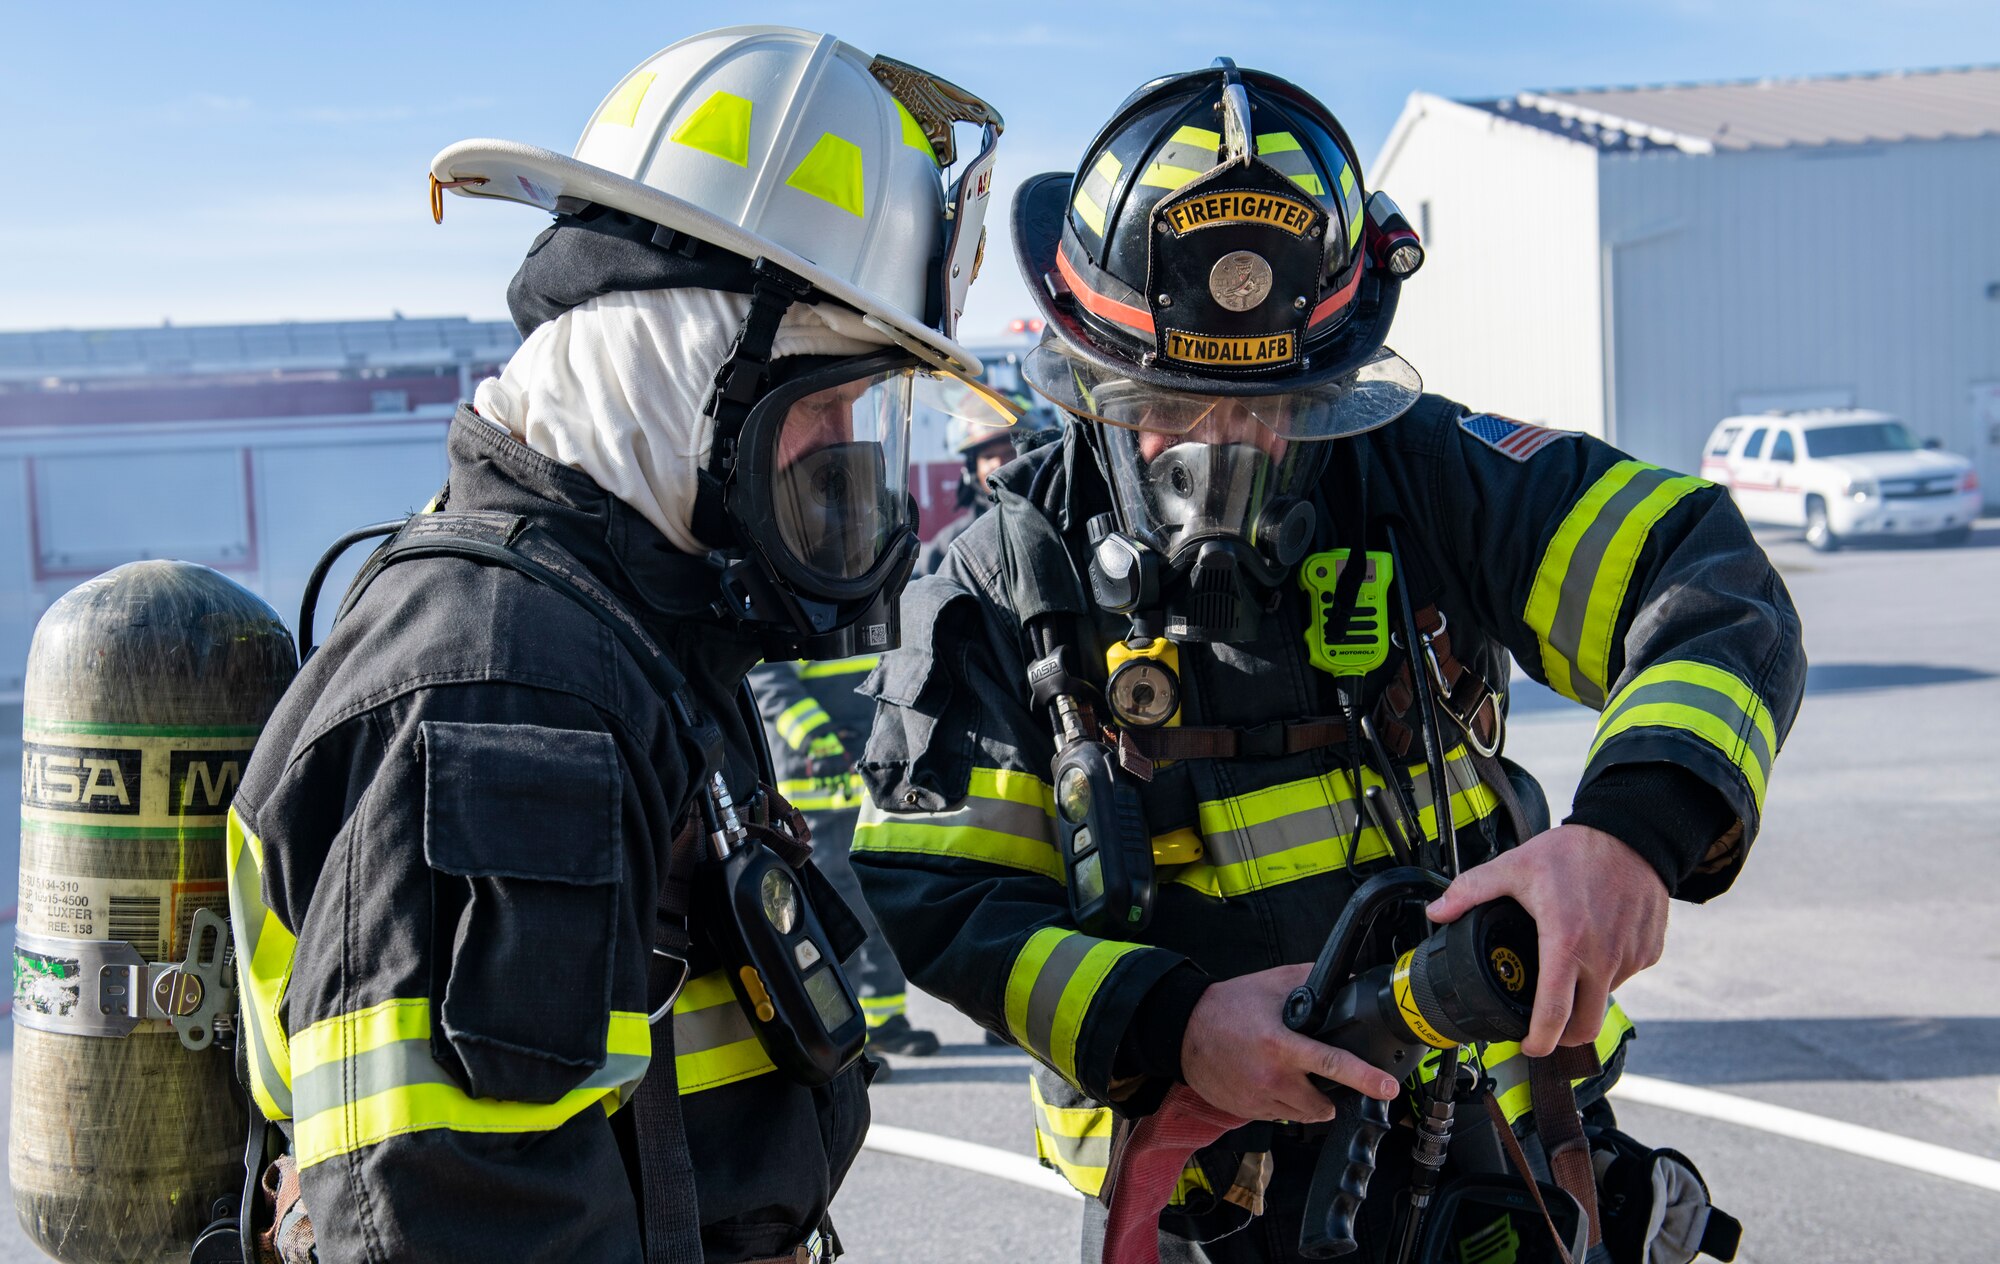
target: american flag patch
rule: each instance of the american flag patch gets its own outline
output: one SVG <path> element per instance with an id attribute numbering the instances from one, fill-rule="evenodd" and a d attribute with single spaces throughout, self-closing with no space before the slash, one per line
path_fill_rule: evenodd
<path id="1" fill-rule="evenodd" d="M 1464 430 L 1490 447 L 1518 462 L 1524 462 L 1536 452 L 1554 441 L 1575 436 L 1577 432 L 1537 426 L 1490 414 L 1474 414 L 1462 418 L 1460 424 Z"/>

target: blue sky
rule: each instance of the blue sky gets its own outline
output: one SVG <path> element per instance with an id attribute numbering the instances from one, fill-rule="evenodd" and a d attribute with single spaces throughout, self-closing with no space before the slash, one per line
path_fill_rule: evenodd
<path id="1" fill-rule="evenodd" d="M 424 176 L 433 152 L 465 136 L 499 136 L 568 151 L 587 116 L 620 75 L 659 47 L 710 24 L 753 20 L 813 27 L 941 73 L 995 101 L 1009 121 L 999 169 L 1002 200 L 1024 175 L 1070 167 L 1097 124 L 1140 81 L 1224 55 L 1296 80 L 1322 96 L 1371 158 L 1412 90 L 1475 98 L 1529 89 L 1866 71 L 2000 61 L 2000 5 L 1990 0 L 1851 0 L 1839 5 L 1791 0 L 1360 4 L 1091 0 L 984 5 L 955 0 L 713 5 L 572 3 L 58 4 L 0 0 L 0 164 L 13 194 L 0 205 L 0 329 L 421 315 L 504 316 L 504 285 L 542 221 L 528 208 L 452 202 L 442 229 L 426 213 Z M 994 332 L 1028 304 L 1007 252 L 996 248 L 965 318 L 969 337 Z"/>

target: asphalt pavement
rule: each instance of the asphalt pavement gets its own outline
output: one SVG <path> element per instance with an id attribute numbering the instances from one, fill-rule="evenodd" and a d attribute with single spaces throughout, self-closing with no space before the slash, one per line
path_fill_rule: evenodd
<path id="1" fill-rule="evenodd" d="M 1811 668 L 1805 708 L 1776 766 L 1762 836 L 1734 890 L 1707 906 L 1676 905 L 1665 961 L 1620 992 L 1641 1030 L 1629 1066 L 1634 1074 L 1707 1089 L 2000 1161 L 2000 786 L 1994 718 L 2000 711 L 2000 522 L 1985 521 L 1966 548 L 1869 548 L 1819 556 L 1783 533 L 1765 539 L 1802 613 Z M 1619 1117 L 1644 1142 L 1684 1150 L 1702 1167 L 1718 1203 L 1746 1222 L 1742 1259 L 1764 1264 L 1982 1263 L 2000 1257 L 2000 1193 L 1717 1118 L 1627 1102 Z M 857 1163 L 834 1206 L 850 1259 L 876 1264 L 949 1259 L 967 1264 L 1076 1258 L 1079 1200 L 941 1163 L 868 1150 Z M 976 1028 L 935 1000 L 916 996 L 912 1015 L 948 1040 L 938 1057 L 892 1060 L 892 1076 L 873 1093 L 876 1121 L 1031 1156 L 1025 1057 L 981 1044 Z M 1594 717 L 1524 680 L 1517 682 L 1507 752 L 1540 775 L 1558 807 L 1574 792 Z M 0 1228 L 0 1264 L 41 1259 L 9 1224 Z M 7 830 L 0 879 L 10 892 L 18 857 Z M 0 709 L 0 742 L 18 741 L 18 710 Z"/>

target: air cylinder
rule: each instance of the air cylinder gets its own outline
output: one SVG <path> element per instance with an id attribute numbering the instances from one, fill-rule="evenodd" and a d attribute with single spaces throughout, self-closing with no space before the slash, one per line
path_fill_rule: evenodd
<path id="1" fill-rule="evenodd" d="M 63 595 L 38 622 L 27 665 L 24 704 L 20 896 L 13 978 L 14 1047 L 9 1172 L 18 1218 L 30 1240 L 64 1264 L 149 1264 L 183 1260 L 200 1229 L 234 1206 L 242 1186 L 246 1114 L 235 1079 L 227 940 L 226 814 L 259 733 L 297 669 L 292 638 L 278 615 L 260 598 L 213 569 L 182 562 L 144 561 L 119 567 Z M 193 937 L 207 967 L 182 971 Z"/>

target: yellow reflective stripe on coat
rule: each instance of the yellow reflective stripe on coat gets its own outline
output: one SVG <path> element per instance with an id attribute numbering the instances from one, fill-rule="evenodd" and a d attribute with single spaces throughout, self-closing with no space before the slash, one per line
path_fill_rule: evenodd
<path id="1" fill-rule="evenodd" d="M 879 663 L 881 655 L 862 655 L 838 660 L 820 661 L 799 661 L 795 667 L 797 678 L 804 680 L 817 679 L 864 673 L 873 670 Z"/>
<path id="2" fill-rule="evenodd" d="M 676 1074 L 679 1094 L 685 1096 L 775 1071 L 747 1015 L 740 1006 L 724 972 L 717 970 L 688 981 L 673 1007 Z"/>
<path id="3" fill-rule="evenodd" d="M 1551 539 L 1540 562 L 1522 618 L 1540 643 L 1542 669 L 1551 688 L 1597 710 L 1605 704 L 1617 622 L 1642 550 L 1653 527 L 1681 498 L 1713 484 L 1629 459 L 1615 464 L 1578 499 Z"/>
<path id="4" fill-rule="evenodd" d="M 779 792 L 793 808 L 803 812 L 833 811 L 858 809 L 867 798 L 865 786 L 857 773 L 850 772 L 837 777 L 789 779 L 781 780 L 777 786 Z"/>
<path id="5" fill-rule="evenodd" d="M 1343 769 L 1197 805 L 1205 859 L 1182 868 L 1165 879 L 1219 897 L 1238 896 L 1346 868 L 1349 863 L 1363 863 L 1393 855 L 1389 841 L 1355 801 L 1351 781 Z M 1446 754 L 1454 823 L 1461 828 L 1490 815 L 1500 807 L 1498 797 L 1479 780 L 1476 766 L 1462 745 Z M 1425 765 L 1411 768 L 1415 801 L 1426 838 L 1435 838 L 1438 829 L 1430 775 Z M 1373 770 L 1361 772 L 1362 788 L 1385 785 Z"/>
<path id="6" fill-rule="evenodd" d="M 1010 969 L 1005 990 L 1005 1020 L 1018 1044 L 1073 1083 L 1077 1082 L 1076 1047 L 1091 1005 L 1119 958 L 1141 949 L 1141 945 L 1103 940 L 1059 927 L 1046 927 L 1029 937 Z"/>
<path id="7" fill-rule="evenodd" d="M 795 703 L 780 714 L 773 727 L 788 746 L 795 750 L 803 747 L 811 733 L 831 723 L 831 718 L 817 699 L 805 698 Z"/>
<path id="8" fill-rule="evenodd" d="M 1052 787 L 1033 774 L 1011 770 L 977 767 L 972 770 L 967 798 L 954 810 L 928 813 L 885 813 L 866 798 L 854 834 L 853 846 L 856 851 L 933 855 L 987 863 L 1032 872 L 1061 882 L 1064 870 L 1054 844 L 1054 804 Z"/>
<path id="9" fill-rule="evenodd" d="M 1057 1172 L 1079 1193 L 1092 1198 L 1099 1196 L 1107 1173 L 1115 1113 L 1107 1106 L 1058 1107 L 1048 1104 L 1034 1075 L 1028 1079 L 1034 1110 L 1037 1159 Z M 1191 1161 L 1179 1177 L 1169 1205 L 1184 1205 L 1191 1189 L 1209 1190 L 1213 1188 L 1197 1163 Z"/>
<path id="10" fill-rule="evenodd" d="M 262 844 L 233 808 L 228 814 L 226 835 L 231 923 L 245 1018 L 244 1032 L 252 1095 L 267 1119 L 281 1120 L 293 1117 L 291 1055 L 280 1013 L 296 947 L 296 939 L 266 905 L 262 895 Z"/>
<path id="11" fill-rule="evenodd" d="M 644 1014 L 612 1012 L 607 1023 L 605 1064 L 554 1103 L 528 1103 L 471 1097 L 431 1054 L 432 1015 L 427 998 L 397 998 L 313 1024 L 295 1039 L 294 1095 L 298 1114 L 294 1129 L 294 1152 L 301 1169 L 400 1135 L 432 1130 L 478 1133 L 549 1132 L 610 1095 L 621 1096 L 643 1078 L 650 1056 L 650 1034 Z"/>
<path id="12" fill-rule="evenodd" d="M 1655 664 L 1637 675 L 1612 700 L 1603 713 L 1587 762 L 1594 761 L 1605 745 L 1621 734 L 1640 728 L 1661 727 L 1686 731 L 1711 744 L 1743 774 L 1760 813 L 1778 742 L 1768 707 L 1747 683 L 1723 668 L 1692 659 Z"/>
<path id="13" fill-rule="evenodd" d="M 1531 1089 L 1528 1079 L 1528 1059 L 1520 1055 L 1520 1045 L 1514 1042 L 1487 1044 L 1482 1055 L 1483 1066 L 1494 1081 L 1494 1092 L 1509 1123 L 1514 1123 L 1532 1110 Z M 1593 1046 L 1600 1062 L 1608 1062 L 1635 1027 L 1630 1019 L 1614 999 L 1608 1008 L 1603 1027 Z M 1580 1078 L 1572 1083 L 1580 1085 L 1586 1081 Z"/>
<path id="14" fill-rule="evenodd" d="M 859 998 L 866 1026 L 871 1029 L 882 1025 L 895 1017 L 905 1014 L 907 1010 L 907 992 L 875 996 L 864 996 Z"/>

